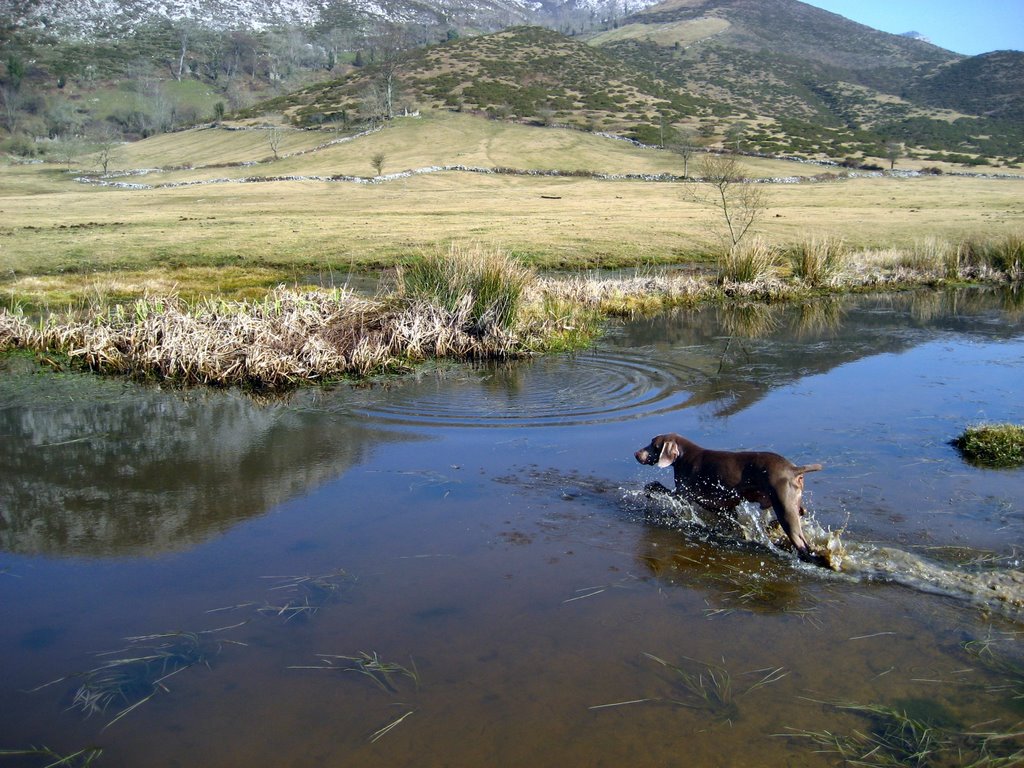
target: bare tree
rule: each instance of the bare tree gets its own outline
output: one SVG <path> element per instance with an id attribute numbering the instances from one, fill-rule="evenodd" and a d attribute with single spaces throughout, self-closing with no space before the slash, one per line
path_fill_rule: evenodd
<path id="1" fill-rule="evenodd" d="M 700 163 L 700 177 L 692 182 L 689 188 L 691 198 L 714 209 L 720 214 L 722 227 L 720 231 L 730 250 L 734 250 L 766 210 L 767 202 L 764 185 L 756 184 L 745 178 L 742 167 L 735 156 L 720 154 L 705 154 Z"/>
<path id="2" fill-rule="evenodd" d="M 177 38 L 179 53 L 177 64 L 176 73 L 172 67 L 172 72 L 179 83 L 182 80 L 185 67 L 185 62 L 188 52 L 190 39 L 192 35 L 191 24 L 186 21 L 182 21 L 177 26 Z"/>
<path id="3" fill-rule="evenodd" d="M 122 141 L 122 137 L 117 129 L 108 123 L 105 123 L 96 128 L 93 138 L 93 140 L 97 148 L 97 161 L 101 168 L 104 175 L 108 173 L 109 166 L 114 150 Z"/>
<path id="4" fill-rule="evenodd" d="M 20 121 L 22 100 L 22 95 L 18 89 L 9 84 L 0 86 L 0 115 L 7 130 L 11 133 L 15 133 Z"/>
<path id="5" fill-rule="evenodd" d="M 376 65 L 378 86 L 383 110 L 383 118 L 388 121 L 394 117 L 395 109 L 394 105 L 398 98 L 398 74 L 405 50 L 409 47 L 407 38 L 402 29 L 394 25 L 387 25 L 374 42 L 374 60 Z"/>
<path id="6" fill-rule="evenodd" d="M 888 141 L 885 146 L 885 156 L 890 162 L 890 170 L 893 170 L 897 159 L 901 157 L 903 151 L 903 147 L 901 143 L 896 141 Z"/>
<path id="7" fill-rule="evenodd" d="M 282 128 L 274 127 L 270 129 L 268 136 L 268 140 L 275 160 L 279 159 L 279 151 L 283 136 Z"/>
<path id="8" fill-rule="evenodd" d="M 382 152 L 377 152 L 371 156 L 371 163 L 375 171 L 377 176 L 381 176 L 386 159 L 386 155 Z"/>
<path id="9" fill-rule="evenodd" d="M 689 129 L 685 128 L 677 131 L 677 138 L 669 144 L 668 148 L 680 157 L 683 162 L 683 178 L 688 178 L 688 167 L 691 160 L 699 147 L 695 134 Z"/>

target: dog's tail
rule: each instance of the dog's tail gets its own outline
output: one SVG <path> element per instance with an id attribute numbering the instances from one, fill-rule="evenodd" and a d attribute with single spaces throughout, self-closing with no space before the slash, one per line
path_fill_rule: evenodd
<path id="1" fill-rule="evenodd" d="M 795 467 L 795 474 L 801 475 L 808 472 L 819 471 L 823 469 L 823 464 L 818 463 Z"/>

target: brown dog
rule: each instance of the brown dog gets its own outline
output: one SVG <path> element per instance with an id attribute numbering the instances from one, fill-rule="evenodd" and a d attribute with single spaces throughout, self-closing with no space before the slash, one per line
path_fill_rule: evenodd
<path id="1" fill-rule="evenodd" d="M 636 459 L 640 464 L 663 467 L 673 466 L 675 481 L 675 493 L 710 510 L 731 510 L 744 500 L 759 503 L 763 509 L 772 508 L 778 521 L 802 558 L 810 558 L 810 549 L 801 529 L 800 517 L 806 513 L 801 504 L 805 473 L 823 469 L 821 464 L 796 466 L 782 456 L 771 452 L 739 452 L 708 450 L 676 434 L 670 433 L 654 437 L 649 445 L 635 452 Z"/>

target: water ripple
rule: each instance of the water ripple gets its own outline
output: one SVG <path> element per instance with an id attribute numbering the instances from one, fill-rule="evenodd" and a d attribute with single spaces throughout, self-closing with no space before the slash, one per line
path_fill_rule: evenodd
<path id="1" fill-rule="evenodd" d="M 545 357 L 526 363 L 484 366 L 459 380 L 420 381 L 393 394 L 387 393 L 353 410 L 370 420 L 401 424 L 464 427 L 524 427 L 563 426 L 616 422 L 635 419 L 682 408 L 690 398 L 694 382 L 704 375 L 673 361 L 658 359 L 641 348 L 627 351 L 596 351 L 569 357 Z"/>

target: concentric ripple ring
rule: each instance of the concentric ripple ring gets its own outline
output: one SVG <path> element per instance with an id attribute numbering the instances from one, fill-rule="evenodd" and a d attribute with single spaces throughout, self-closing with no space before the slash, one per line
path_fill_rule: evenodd
<path id="1" fill-rule="evenodd" d="M 567 357 L 555 356 L 524 362 L 483 366 L 450 378 L 412 382 L 393 393 L 384 392 L 353 409 L 368 420 L 400 424 L 467 427 L 561 426 L 624 421 L 683 408 L 692 393 L 693 383 L 704 375 L 673 362 L 653 359 L 642 350 L 603 350 Z"/>

